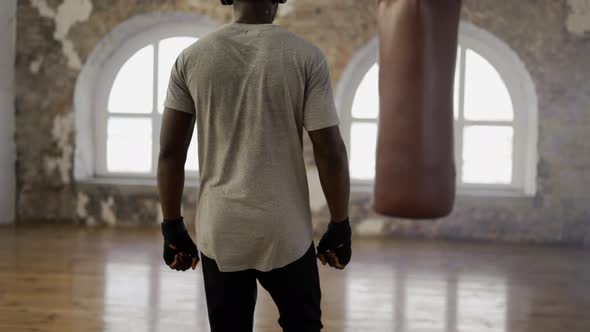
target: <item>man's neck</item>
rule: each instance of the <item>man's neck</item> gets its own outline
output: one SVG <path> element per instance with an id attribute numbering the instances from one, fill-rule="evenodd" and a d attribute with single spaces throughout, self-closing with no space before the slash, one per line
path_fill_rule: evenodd
<path id="1" fill-rule="evenodd" d="M 271 24 L 273 21 L 272 13 L 272 9 L 270 8 L 266 11 L 260 10 L 260 8 L 252 8 L 244 7 L 239 10 L 234 11 L 234 22 L 238 23 L 247 24 Z"/>

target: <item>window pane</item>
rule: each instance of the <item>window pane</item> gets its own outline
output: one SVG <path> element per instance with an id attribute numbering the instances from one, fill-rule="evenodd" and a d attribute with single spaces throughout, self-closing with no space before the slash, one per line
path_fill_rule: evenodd
<path id="1" fill-rule="evenodd" d="M 489 126 L 468 126 L 464 128 L 463 167 L 463 182 L 468 183 L 495 184 L 510 184 L 512 180 L 513 127 Z"/>
<path id="2" fill-rule="evenodd" d="M 507 88 L 503 80 L 495 68 L 485 59 L 477 53 L 468 49 L 466 55 L 465 107 L 465 117 L 467 120 L 512 121 L 514 117 L 512 101 Z"/>
<path id="3" fill-rule="evenodd" d="M 197 139 L 196 128 L 189 147 L 189 149 L 187 155 L 187 159 L 185 165 L 185 169 L 188 171 L 198 171 L 199 167 L 198 166 L 198 152 Z"/>
<path id="4" fill-rule="evenodd" d="M 172 68 L 179 54 L 186 48 L 198 40 L 197 38 L 189 37 L 174 37 L 160 41 L 159 45 L 158 66 L 158 75 L 159 79 L 158 84 L 158 109 L 161 114 L 163 111 L 163 104 L 165 99 Z"/>
<path id="5" fill-rule="evenodd" d="M 355 179 L 370 180 L 374 178 L 375 174 L 375 158 L 377 135 L 377 124 L 371 123 L 353 123 L 351 130 L 351 154 L 350 167 L 351 177 Z"/>
<path id="6" fill-rule="evenodd" d="M 113 172 L 150 173 L 152 165 L 152 119 L 122 118 L 109 118 L 107 128 L 107 171 Z"/>
<path id="7" fill-rule="evenodd" d="M 352 110 L 352 114 L 354 118 L 369 119 L 375 119 L 378 117 L 379 107 L 379 91 L 378 89 L 379 67 L 376 63 L 367 73 L 361 82 L 356 92 L 353 103 Z"/>
<path id="8" fill-rule="evenodd" d="M 153 81 L 154 77 L 153 66 L 154 46 L 148 45 L 134 54 L 120 69 L 112 86 L 108 102 L 108 111 L 112 113 L 151 113 L 153 109 Z"/>

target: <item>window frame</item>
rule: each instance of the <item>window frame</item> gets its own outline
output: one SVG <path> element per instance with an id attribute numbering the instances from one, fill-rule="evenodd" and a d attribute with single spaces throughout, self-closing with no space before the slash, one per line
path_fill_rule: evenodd
<path id="1" fill-rule="evenodd" d="M 513 121 L 467 121 L 463 119 L 463 103 L 460 103 L 458 118 L 454 121 L 455 138 L 455 157 L 459 174 L 462 162 L 463 132 L 465 125 L 496 125 L 509 126 L 514 129 L 513 144 L 513 180 L 511 184 L 465 184 L 457 174 L 458 195 L 471 196 L 534 196 L 536 191 L 538 119 L 537 98 L 533 82 L 524 64 L 510 47 L 490 33 L 467 22 L 461 22 L 459 32 L 459 42 L 462 53 L 459 84 L 459 101 L 463 101 L 466 49 L 472 49 L 493 65 L 506 85 L 513 103 L 514 117 Z M 355 122 L 352 115 L 352 107 L 356 92 L 365 75 L 378 60 L 378 41 L 375 37 L 355 55 L 342 75 L 336 90 L 336 101 L 342 124 L 343 139 L 350 150 L 351 144 L 351 124 Z M 372 192 L 374 180 L 351 179 L 351 189 L 356 192 Z M 379 119 L 364 121 L 363 122 L 376 123 Z"/>
<path id="2" fill-rule="evenodd" d="M 182 27 L 175 27 L 175 29 L 167 29 L 156 33 L 150 32 L 143 33 L 131 40 L 107 62 L 101 76 L 95 104 L 96 135 L 95 139 L 97 143 L 95 152 L 96 156 L 96 177 L 135 178 L 155 179 L 159 147 L 159 138 L 162 116 L 158 111 L 159 104 L 158 97 L 159 63 L 159 44 L 164 39 L 178 37 L 186 37 L 199 38 L 192 31 L 188 31 Z M 152 124 L 152 168 L 150 173 L 118 172 L 109 171 L 107 167 L 107 121 L 112 118 L 127 118 L 150 119 Z M 117 75 L 124 64 L 138 51 L 147 46 L 153 46 L 153 82 L 152 109 L 150 113 L 135 114 L 125 113 L 108 113 L 109 96 Z M 186 176 L 192 178 L 198 178 L 198 172 L 186 170 Z"/>
<path id="3" fill-rule="evenodd" d="M 161 122 L 161 114 L 157 112 L 158 45 L 161 40 L 173 37 L 184 37 L 201 38 L 222 25 L 203 16 L 172 12 L 170 13 L 152 13 L 136 16 L 124 22 L 103 38 L 87 59 L 77 81 L 74 101 L 76 116 L 76 148 L 74 162 L 74 177 L 76 181 L 94 183 L 154 184 L 157 165 L 157 152 L 159 148 L 159 130 Z M 107 130 L 107 121 L 108 117 L 141 118 L 149 118 L 152 122 L 152 173 L 144 173 L 108 172 L 106 160 Z M 153 112 L 144 114 L 108 113 L 108 100 L 112 86 L 119 71 L 126 61 L 142 48 L 149 45 L 154 45 L 154 81 Z M 187 171 L 187 180 L 195 181 L 198 174 L 193 171 Z"/>

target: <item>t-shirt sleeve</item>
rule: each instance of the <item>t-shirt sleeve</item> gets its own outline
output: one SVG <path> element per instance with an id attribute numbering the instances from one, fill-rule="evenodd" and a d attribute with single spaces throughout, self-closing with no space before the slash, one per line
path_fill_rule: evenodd
<path id="1" fill-rule="evenodd" d="M 186 81 L 186 77 L 184 67 L 184 53 L 181 53 L 172 68 L 166 98 L 164 104 L 165 107 L 179 111 L 194 114 L 195 112 L 195 104 L 187 84 Z"/>
<path id="2" fill-rule="evenodd" d="M 307 131 L 312 131 L 339 125 L 339 119 L 337 113 L 332 90 L 329 68 L 323 55 L 320 55 L 312 66 L 306 82 L 304 110 L 304 126 Z"/>

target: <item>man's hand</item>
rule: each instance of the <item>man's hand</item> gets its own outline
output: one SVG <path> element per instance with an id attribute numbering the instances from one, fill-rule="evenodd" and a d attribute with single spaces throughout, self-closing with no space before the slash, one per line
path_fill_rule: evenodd
<path id="1" fill-rule="evenodd" d="M 198 250 L 195 244 L 188 233 L 182 217 L 176 220 L 165 220 L 162 224 L 162 231 L 164 238 L 163 258 L 166 264 L 172 269 L 179 271 L 185 271 L 190 268 L 195 269 L 199 261 Z"/>
<path id="2" fill-rule="evenodd" d="M 339 222 L 330 222 L 328 229 L 321 239 L 317 248 L 317 256 L 324 266 L 327 263 L 331 266 L 338 269 L 344 269 L 346 265 L 350 262 L 352 250 L 351 249 L 351 236 L 352 234 L 349 220 L 347 218 L 345 221 Z"/>

